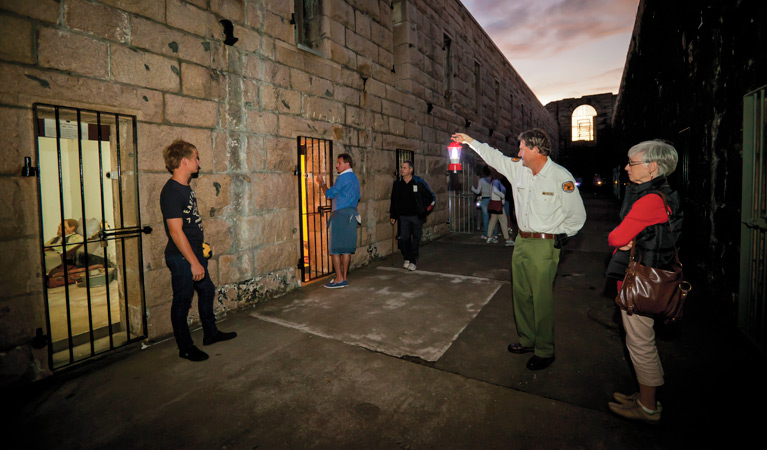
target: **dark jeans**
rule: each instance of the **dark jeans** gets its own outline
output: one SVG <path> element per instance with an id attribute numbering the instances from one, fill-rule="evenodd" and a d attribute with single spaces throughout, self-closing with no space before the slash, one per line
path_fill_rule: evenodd
<path id="1" fill-rule="evenodd" d="M 419 250 L 422 233 L 423 221 L 417 216 L 399 216 L 400 228 L 401 249 L 404 259 L 414 264 L 419 260 Z"/>
<path id="2" fill-rule="evenodd" d="M 171 320 L 175 338 L 179 349 L 184 350 L 194 345 L 190 332 L 187 320 L 195 290 L 198 295 L 198 309 L 203 331 L 205 336 L 215 336 L 218 332 L 215 322 L 215 316 L 213 310 L 213 305 L 216 289 L 209 275 L 207 268 L 208 260 L 201 255 L 196 253 L 199 262 L 205 269 L 205 277 L 199 281 L 194 281 L 192 276 L 190 263 L 181 255 L 166 255 L 166 263 L 171 272 L 173 296 L 171 311 Z"/>

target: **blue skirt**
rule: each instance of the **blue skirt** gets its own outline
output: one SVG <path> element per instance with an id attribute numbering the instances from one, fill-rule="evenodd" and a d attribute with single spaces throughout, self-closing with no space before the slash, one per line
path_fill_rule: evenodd
<path id="1" fill-rule="evenodd" d="M 332 212 L 328 222 L 329 230 L 329 254 L 333 255 L 348 254 L 354 254 L 356 250 L 357 232 L 357 210 L 353 207 L 349 207 L 338 210 Z"/>

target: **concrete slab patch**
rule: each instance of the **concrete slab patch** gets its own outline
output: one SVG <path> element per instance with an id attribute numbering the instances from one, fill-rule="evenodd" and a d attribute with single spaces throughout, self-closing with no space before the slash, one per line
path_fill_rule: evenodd
<path id="1" fill-rule="evenodd" d="M 388 267 L 377 267 L 374 273 L 363 278 L 351 279 L 348 288 L 334 290 L 330 296 L 321 285 L 312 286 L 286 298 L 276 299 L 256 308 L 250 315 L 256 318 L 398 357 L 413 356 L 428 361 L 437 361 L 471 321 L 495 294 L 504 282 L 485 278 L 420 271 L 411 272 L 406 270 Z"/>

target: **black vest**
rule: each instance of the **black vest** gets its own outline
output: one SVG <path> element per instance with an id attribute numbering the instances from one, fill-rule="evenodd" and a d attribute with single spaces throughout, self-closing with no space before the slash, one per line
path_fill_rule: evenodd
<path id="1" fill-rule="evenodd" d="M 670 269 L 675 259 L 674 252 L 674 245 L 680 237 L 683 217 L 680 196 L 669 185 L 666 177 L 659 177 L 645 183 L 629 185 L 626 190 L 626 195 L 620 213 L 621 221 L 626 216 L 635 202 L 646 195 L 659 191 L 665 194 L 672 213 L 670 219 L 673 235 L 670 231 L 667 223 L 656 224 L 647 227 L 636 236 L 636 252 L 635 256 L 643 265 L 663 269 Z M 630 251 L 617 250 L 614 254 L 608 266 L 606 275 L 614 278 L 623 279 L 628 262 Z"/>

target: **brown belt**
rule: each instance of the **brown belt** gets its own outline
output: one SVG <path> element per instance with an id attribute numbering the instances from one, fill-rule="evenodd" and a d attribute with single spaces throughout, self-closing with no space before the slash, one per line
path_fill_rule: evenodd
<path id="1" fill-rule="evenodd" d="M 523 238 L 542 239 L 555 239 L 556 235 L 555 234 L 543 233 L 533 233 L 521 231 L 519 231 L 519 235 L 523 237 Z"/>

